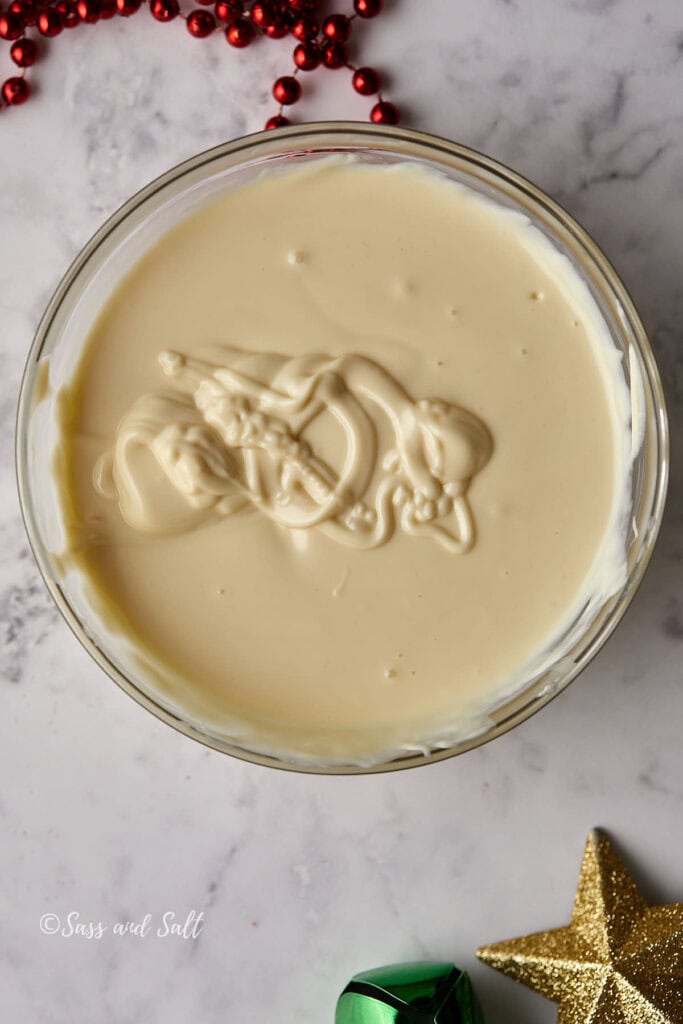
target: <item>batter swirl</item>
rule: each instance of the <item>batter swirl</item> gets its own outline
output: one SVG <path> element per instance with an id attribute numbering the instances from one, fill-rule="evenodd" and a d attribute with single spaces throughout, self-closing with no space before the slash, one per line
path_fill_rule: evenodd
<path id="1" fill-rule="evenodd" d="M 295 530 L 319 528 L 336 541 L 355 548 L 373 549 L 387 542 L 398 528 L 410 535 L 431 537 L 451 553 L 464 553 L 472 547 L 476 533 L 467 494 L 470 481 L 490 459 L 493 444 L 487 427 L 472 413 L 447 401 L 428 399 L 415 401 L 385 369 L 366 357 L 350 354 L 336 358 L 315 354 L 294 358 L 225 348 L 220 365 L 175 352 L 162 351 L 158 360 L 164 372 L 177 386 L 177 391 L 148 394 L 140 398 L 123 418 L 112 449 L 99 460 L 94 474 L 99 492 L 118 499 L 123 517 L 130 526 L 148 534 L 192 528 L 205 519 L 257 508 L 277 524 Z M 143 453 L 152 453 L 166 480 L 186 502 L 184 515 L 151 498 Z M 331 416 L 339 428 L 338 459 L 323 459 L 306 436 L 315 422 Z M 379 430 L 381 416 L 389 430 Z"/>

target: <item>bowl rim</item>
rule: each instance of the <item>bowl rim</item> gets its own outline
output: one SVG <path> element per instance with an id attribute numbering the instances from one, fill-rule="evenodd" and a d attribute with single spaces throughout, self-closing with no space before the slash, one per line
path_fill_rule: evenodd
<path id="1" fill-rule="evenodd" d="M 661 380 L 649 339 L 628 291 L 606 255 L 576 218 L 530 181 L 503 163 L 474 149 L 427 132 L 393 126 L 379 126 L 349 121 L 320 121 L 250 134 L 219 144 L 178 163 L 137 191 L 110 215 L 77 254 L 56 287 L 37 326 L 21 378 L 15 428 L 15 467 L 21 514 L 31 550 L 45 584 L 62 617 L 88 654 L 122 690 L 157 718 L 206 747 L 252 763 L 305 774 L 330 775 L 362 775 L 395 771 L 439 762 L 488 743 L 525 721 L 557 697 L 584 669 L 613 633 L 634 597 L 650 561 L 663 517 L 669 470 L 669 435 L 665 401 Z M 622 588 L 606 602 L 596 619 L 603 619 L 596 633 L 558 685 L 540 692 L 482 732 L 440 749 L 406 754 L 383 762 L 364 764 L 328 764 L 293 760 L 254 751 L 211 735 L 157 702 L 128 678 L 89 636 L 56 577 L 36 522 L 28 473 L 29 429 L 38 364 L 57 314 L 78 278 L 102 245 L 129 216 L 168 187 L 197 169 L 253 150 L 255 157 L 269 152 L 278 157 L 309 144 L 331 152 L 353 141 L 366 144 L 354 148 L 391 151 L 390 144 L 419 147 L 424 158 L 424 148 L 475 167 L 526 197 L 570 234 L 607 284 L 625 315 L 655 411 L 656 455 L 647 536 Z"/>

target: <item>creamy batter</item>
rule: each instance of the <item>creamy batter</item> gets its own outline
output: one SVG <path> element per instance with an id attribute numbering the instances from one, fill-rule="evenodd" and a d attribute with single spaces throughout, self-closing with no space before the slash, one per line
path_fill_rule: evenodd
<path id="1" fill-rule="evenodd" d="M 624 575 L 620 522 L 627 471 L 627 398 L 605 325 L 577 274 L 526 219 L 434 174 L 407 164 L 386 168 L 328 158 L 302 168 L 273 172 L 216 200 L 173 230 L 135 267 L 108 303 L 90 337 L 76 377 L 62 397 L 64 450 L 59 469 L 70 540 L 67 564 L 83 575 L 102 619 L 137 652 L 141 673 L 161 699 L 190 719 L 251 749 L 322 761 L 366 761 L 449 742 L 474 730 L 490 708 L 538 669 L 551 643 L 583 606 L 616 590 Z"/>

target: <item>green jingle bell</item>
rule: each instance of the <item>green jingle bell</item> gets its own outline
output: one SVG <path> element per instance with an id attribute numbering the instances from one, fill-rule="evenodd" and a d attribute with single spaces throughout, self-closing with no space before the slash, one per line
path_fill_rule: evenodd
<path id="1" fill-rule="evenodd" d="M 339 997 L 334 1024 L 483 1024 L 467 974 L 450 963 L 426 963 L 418 962 L 383 967 L 355 975 Z"/>

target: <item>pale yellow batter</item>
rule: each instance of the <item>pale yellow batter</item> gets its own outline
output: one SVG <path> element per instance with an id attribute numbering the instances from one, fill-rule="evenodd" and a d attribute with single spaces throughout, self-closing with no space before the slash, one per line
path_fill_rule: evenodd
<path id="1" fill-rule="evenodd" d="M 70 535 L 69 564 L 84 575 L 103 619 L 137 650 L 142 673 L 161 698 L 193 720 L 252 749 L 328 761 L 369 760 L 466 736 L 495 701 L 521 684 L 580 606 L 619 587 L 623 566 L 618 524 L 628 467 L 623 453 L 628 415 L 606 329 L 578 276 L 525 219 L 435 175 L 405 164 L 389 169 L 328 158 L 308 167 L 272 173 L 215 201 L 167 235 L 130 274 L 103 312 L 63 404 L 64 504 Z"/>

